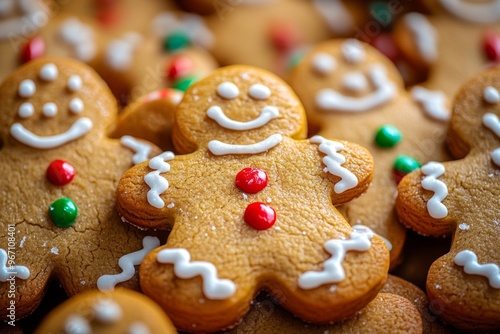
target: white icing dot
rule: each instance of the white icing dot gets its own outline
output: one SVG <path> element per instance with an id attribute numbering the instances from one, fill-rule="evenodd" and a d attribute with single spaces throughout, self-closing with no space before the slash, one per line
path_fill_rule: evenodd
<path id="1" fill-rule="evenodd" d="M 122 315 L 122 311 L 119 305 L 115 302 L 111 300 L 107 299 L 97 300 L 93 307 L 95 314 L 95 318 L 100 322 L 104 324 L 112 324 L 116 322 L 121 319 Z"/>
<path id="2" fill-rule="evenodd" d="M 43 105 L 42 110 L 43 115 L 47 117 L 53 117 L 57 115 L 58 109 L 56 104 L 52 102 L 48 102 Z"/>
<path id="3" fill-rule="evenodd" d="M 58 255 L 59 253 L 59 252 L 58 248 L 54 246 L 54 247 L 51 248 L 50 252 L 53 254 Z"/>
<path id="4" fill-rule="evenodd" d="M 491 86 L 489 86 L 485 88 L 483 92 L 483 97 L 486 102 L 491 104 L 495 104 L 499 102 L 500 102 L 500 95 L 498 91 L 498 90 Z"/>
<path id="5" fill-rule="evenodd" d="M 342 53 L 346 61 L 350 63 L 356 64 L 364 60 L 365 58 L 365 52 L 363 46 L 358 40 L 354 39 L 349 39 L 343 43 L 342 48 Z"/>
<path id="6" fill-rule="evenodd" d="M 239 96 L 239 90 L 238 88 L 234 83 L 230 82 L 224 82 L 220 84 L 219 84 L 217 88 L 217 92 L 220 97 L 227 99 L 233 99 Z"/>
<path id="7" fill-rule="evenodd" d="M 135 322 L 131 324 L 128 331 L 128 334 L 148 334 L 150 333 L 149 329 L 146 324 L 145 324 L 141 322 Z"/>
<path id="8" fill-rule="evenodd" d="M 269 98 L 271 94 L 271 90 L 266 86 L 262 84 L 253 84 L 249 89 L 249 94 L 252 98 L 260 100 L 264 100 Z"/>
<path id="9" fill-rule="evenodd" d="M 82 80 L 80 76 L 76 75 L 72 75 L 68 80 L 67 85 L 67 87 L 70 91 L 75 92 L 81 89 L 82 85 Z"/>
<path id="10" fill-rule="evenodd" d="M 69 107 L 70 111 L 76 114 L 77 114 L 81 113 L 84 109 L 84 105 L 82 100 L 78 98 L 73 98 L 70 102 Z"/>
<path id="11" fill-rule="evenodd" d="M 31 80 L 30 79 L 26 79 L 21 82 L 19 86 L 18 91 L 19 96 L 24 98 L 33 96 L 34 92 L 35 94 L 36 88 L 35 83 Z"/>
<path id="12" fill-rule="evenodd" d="M 58 74 L 58 70 L 55 64 L 51 63 L 44 65 L 40 70 L 40 74 L 39 72 L 40 79 L 41 79 L 45 81 L 53 81 L 57 78 Z"/>
<path id="13" fill-rule="evenodd" d="M 469 225 L 465 223 L 460 223 L 462 224 L 458 224 L 460 225 L 458 226 L 460 230 L 468 230 L 470 229 L 470 225 Z"/>
<path id="14" fill-rule="evenodd" d="M 343 85 L 347 90 L 355 92 L 360 92 L 368 88 L 368 82 L 365 75 L 363 73 L 359 72 L 352 72 L 347 74 L 346 74 L 343 80 Z"/>
<path id="15" fill-rule="evenodd" d="M 32 104 L 28 102 L 21 104 L 18 110 L 18 116 L 22 118 L 28 118 L 32 116 L 34 112 L 34 108 Z"/>
<path id="16" fill-rule="evenodd" d="M 312 61 L 313 69 L 320 74 L 325 75 L 326 75 L 332 72 L 336 67 L 336 60 L 330 55 L 326 53 L 317 53 L 314 57 Z"/>
<path id="17" fill-rule="evenodd" d="M 88 334 L 92 333 L 92 331 L 89 322 L 84 318 L 80 316 L 76 315 L 72 315 L 66 320 L 64 328 L 65 329 L 65 333 L 70 334 Z"/>

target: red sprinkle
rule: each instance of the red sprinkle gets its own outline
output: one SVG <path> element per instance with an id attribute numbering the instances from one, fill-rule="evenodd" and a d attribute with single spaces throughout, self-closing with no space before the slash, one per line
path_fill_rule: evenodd
<path id="1" fill-rule="evenodd" d="M 403 177 L 407 175 L 409 173 L 402 172 L 395 169 L 393 169 L 393 175 L 395 180 L 397 184 L 399 184 Z"/>
<path id="2" fill-rule="evenodd" d="M 62 160 L 55 160 L 51 162 L 47 169 L 46 174 L 47 179 L 53 184 L 57 186 L 62 186 L 67 184 L 71 182 L 75 175 L 75 170 L 73 166 L 67 162 Z"/>
<path id="3" fill-rule="evenodd" d="M 38 58 L 42 57 L 45 53 L 46 48 L 44 40 L 41 36 L 36 36 L 28 41 L 22 48 L 20 55 L 21 60 L 22 64 Z"/>
<path id="4" fill-rule="evenodd" d="M 243 190 L 245 192 L 250 194 L 254 194 L 260 191 L 266 187 L 268 182 L 268 177 L 265 171 L 261 169 L 255 168 L 245 168 L 239 172 L 236 176 L 236 181 L 235 179 L 236 186 Z"/>
<path id="5" fill-rule="evenodd" d="M 194 67 L 192 59 L 190 57 L 183 55 L 178 55 L 171 59 L 167 68 L 167 76 L 170 80 L 174 80 L 184 76 L 188 74 Z"/>
<path id="6" fill-rule="evenodd" d="M 300 32 L 294 24 L 290 22 L 279 22 L 281 23 L 276 23 L 271 26 L 269 32 L 269 37 L 272 44 L 280 51 L 287 51 L 291 50 L 295 47 L 300 44 L 301 36 Z"/>
<path id="7" fill-rule="evenodd" d="M 108 28 L 116 25 L 122 21 L 124 16 L 121 11 L 114 6 L 110 6 L 108 7 L 104 7 L 98 10 L 96 14 L 96 18 L 102 27 L 108 27 Z"/>
<path id="8" fill-rule="evenodd" d="M 398 60 L 399 56 L 399 50 L 393 38 L 390 34 L 386 33 L 382 33 L 373 38 L 370 42 L 370 44 L 392 61 L 394 62 Z"/>
<path id="9" fill-rule="evenodd" d="M 274 209 L 266 204 L 261 202 L 255 202 L 247 206 L 244 214 L 244 218 L 245 222 L 255 229 L 258 230 L 264 230 L 268 229 L 273 226 L 276 220 L 276 213 Z"/>
<path id="10" fill-rule="evenodd" d="M 483 45 L 484 51 L 488 59 L 491 61 L 497 62 L 500 61 L 500 35 L 496 33 L 491 31 L 487 31 L 484 35 L 483 40 Z"/>

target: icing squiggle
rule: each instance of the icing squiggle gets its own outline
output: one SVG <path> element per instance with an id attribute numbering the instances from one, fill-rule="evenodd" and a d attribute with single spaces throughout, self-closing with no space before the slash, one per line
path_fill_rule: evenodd
<path id="1" fill-rule="evenodd" d="M 7 253 L 4 249 L 0 248 L 0 282 L 5 282 L 12 276 L 25 280 L 30 277 L 30 271 L 27 267 L 18 265 L 11 267 L 12 266 L 6 267 L 8 258 Z"/>
<path id="2" fill-rule="evenodd" d="M 437 38 L 435 29 L 423 14 L 413 12 L 408 14 L 404 17 L 404 21 L 406 25 L 411 32 L 415 39 L 416 46 L 419 53 L 426 62 L 431 63 L 435 61 L 437 57 Z"/>
<path id="3" fill-rule="evenodd" d="M 316 96 L 316 105 L 321 108 L 327 110 L 350 112 L 363 112 L 379 106 L 388 102 L 396 96 L 397 89 L 394 83 L 387 77 L 385 68 L 383 66 L 375 64 L 369 68 L 368 76 L 376 89 L 374 92 L 362 97 L 352 97 L 346 96 L 330 88 L 320 90 Z"/>
<path id="4" fill-rule="evenodd" d="M 265 152 L 279 144 L 283 139 L 282 135 L 278 134 L 274 134 L 262 141 L 254 144 L 244 145 L 236 145 L 224 143 L 216 140 L 213 140 L 208 143 L 208 148 L 212 153 L 216 155 L 239 154 L 257 154 Z"/>
<path id="5" fill-rule="evenodd" d="M 322 15 L 326 22 L 329 28 L 335 33 L 347 33 L 351 30 L 354 25 L 354 20 L 351 14 L 340 0 L 313 0 L 313 3 L 316 7 L 318 12 Z"/>
<path id="6" fill-rule="evenodd" d="M 168 189 L 169 185 L 168 181 L 159 174 L 167 172 L 170 170 L 170 165 L 166 161 L 172 160 L 174 157 L 174 153 L 167 151 L 151 159 L 149 163 L 149 167 L 154 170 L 146 175 L 144 178 L 145 181 L 150 188 L 147 194 L 148 203 L 154 207 L 159 209 L 163 208 L 165 204 L 160 195 Z"/>
<path id="7" fill-rule="evenodd" d="M 446 96 L 443 92 L 435 90 L 429 90 L 423 87 L 419 86 L 414 86 L 410 92 L 412 97 L 414 101 L 420 104 L 422 108 L 426 115 L 434 119 L 442 121 L 448 121 L 450 118 L 450 112 L 446 106 Z"/>
<path id="8" fill-rule="evenodd" d="M 201 261 L 190 261 L 190 254 L 187 249 L 179 248 L 174 249 L 164 249 L 158 252 L 157 257 L 157 261 L 161 263 L 168 263 L 174 265 L 174 272 L 176 276 L 182 279 L 189 279 L 197 276 L 201 276 L 203 280 L 203 293 L 207 298 L 217 300 L 225 299 L 233 295 L 236 290 L 236 286 L 234 282 L 228 279 L 219 279 L 217 276 L 217 269 L 212 263 Z"/>
<path id="9" fill-rule="evenodd" d="M 350 239 L 346 240 L 338 239 L 332 239 L 327 241 L 324 246 L 327 252 L 333 255 L 323 263 L 323 270 L 318 272 L 314 271 L 305 272 L 304 274 L 300 275 L 298 282 L 299 287 L 303 289 L 312 289 L 328 283 L 338 283 L 345 279 L 345 273 L 342 264 L 346 254 L 349 251 L 367 251 L 371 246 L 371 239 L 374 235 L 373 231 L 365 226 L 353 226 L 353 231 L 350 235 Z"/>
<path id="10" fill-rule="evenodd" d="M 391 251 L 393 247 L 391 242 L 388 239 L 377 233 L 376 233 L 368 227 L 364 225 L 359 224 L 351 226 L 355 229 L 360 230 L 362 229 L 369 230 L 379 237 L 384 241 L 389 251 Z"/>
<path id="11" fill-rule="evenodd" d="M 447 187 L 445 183 L 436 179 L 445 173 L 445 168 L 443 164 L 436 162 L 430 162 L 425 165 L 421 167 L 421 171 L 426 177 L 422 179 L 421 184 L 424 189 L 435 192 L 434 194 L 427 203 L 427 210 L 431 217 L 438 219 L 446 217 L 448 214 L 448 208 L 441 202 L 448 196 L 448 191 Z"/>
<path id="12" fill-rule="evenodd" d="M 342 179 L 334 186 L 334 190 L 337 194 L 341 193 L 358 185 L 358 179 L 351 171 L 341 166 L 346 161 L 345 157 L 337 152 L 338 151 L 344 148 L 343 144 L 334 141 L 328 140 L 321 136 L 314 136 L 309 140 L 313 143 L 319 144 L 318 150 L 327 155 L 322 159 L 327 168 L 328 172 Z"/>
<path id="13" fill-rule="evenodd" d="M 152 250 L 160 246 L 160 242 L 158 238 L 150 236 L 144 237 L 142 242 L 143 246 L 141 250 L 127 254 L 123 256 L 119 259 L 118 263 L 122 271 L 120 274 L 110 275 L 104 275 L 100 277 L 97 281 L 97 285 L 98 289 L 102 291 L 113 290 L 117 283 L 126 281 L 130 279 L 134 276 L 135 272 L 134 266 L 140 264 L 145 256 Z"/>
<path id="14" fill-rule="evenodd" d="M 500 121 L 498 117 L 494 114 L 490 113 L 486 113 L 483 117 L 483 125 L 494 132 L 496 136 L 500 138 Z M 498 166 L 500 166 L 500 147 L 492 151 L 490 155 L 494 163 Z"/>
<path id="15" fill-rule="evenodd" d="M 58 147 L 77 139 L 87 134 L 92 129 L 93 125 L 92 121 L 88 118 L 84 117 L 79 119 L 65 132 L 57 135 L 44 137 L 33 134 L 32 132 L 28 130 L 20 123 L 15 123 L 10 127 L 10 132 L 13 137 L 20 142 L 31 147 L 41 149 L 50 149 Z"/>
<path id="16" fill-rule="evenodd" d="M 486 24 L 489 23 L 495 23 L 500 21 L 500 1 L 497 0 L 493 0 L 489 2 L 481 3 L 474 2 L 473 3 L 462 0 L 439 0 L 442 6 L 451 14 L 461 19 L 476 23 Z"/>
<path id="17" fill-rule="evenodd" d="M 216 121 L 220 126 L 228 129 L 242 131 L 254 129 L 261 127 L 265 125 L 271 120 L 279 116 L 279 111 L 277 107 L 271 106 L 267 106 L 262 109 L 261 113 L 258 117 L 253 120 L 247 122 L 243 122 L 235 121 L 227 117 L 219 106 L 211 106 L 207 111 L 207 116 Z"/>
<path id="18" fill-rule="evenodd" d="M 483 276 L 487 278 L 490 286 L 496 289 L 500 289 L 500 269 L 498 265 L 491 263 L 483 264 L 479 264 L 477 256 L 473 251 L 469 250 L 464 250 L 458 253 L 457 253 L 454 259 L 455 264 L 459 265 L 464 267 L 464 272 L 471 275 L 478 275 Z"/>
<path id="19" fill-rule="evenodd" d="M 151 146 L 134 138 L 134 137 L 126 135 L 120 138 L 121 144 L 135 152 L 134 156 L 133 156 L 132 160 L 134 164 L 138 164 L 147 160 L 151 151 Z"/>

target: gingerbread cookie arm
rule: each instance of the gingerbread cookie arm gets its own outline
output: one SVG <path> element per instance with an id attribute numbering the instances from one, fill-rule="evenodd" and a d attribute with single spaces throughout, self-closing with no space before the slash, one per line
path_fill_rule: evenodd
<path id="1" fill-rule="evenodd" d="M 455 194 L 453 192 L 457 184 L 458 177 L 455 168 L 451 167 L 452 163 L 447 163 L 429 162 L 420 169 L 409 174 L 402 179 L 398 186 L 398 196 L 396 200 L 396 211 L 402 223 L 423 235 L 442 236 L 451 234 L 454 230 L 453 220 L 448 213 L 452 209 L 450 206 L 454 201 Z"/>

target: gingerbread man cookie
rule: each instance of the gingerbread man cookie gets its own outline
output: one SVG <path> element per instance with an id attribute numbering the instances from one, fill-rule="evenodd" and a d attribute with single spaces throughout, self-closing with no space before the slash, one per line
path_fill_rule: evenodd
<path id="1" fill-rule="evenodd" d="M 172 323 L 158 305 L 144 295 L 134 291 L 119 288 L 111 292 L 104 292 L 93 290 L 84 292 L 71 298 L 55 308 L 43 320 L 34 332 L 39 334 L 50 333 L 130 333 L 173 334 L 177 332 Z"/>
<path id="2" fill-rule="evenodd" d="M 309 121 L 313 124 L 311 131 L 329 137 L 343 138 L 360 144 L 368 148 L 374 157 L 376 166 L 373 183 L 365 195 L 340 208 L 341 212 L 352 225 L 365 225 L 388 240 L 392 246 L 391 255 L 392 268 L 399 262 L 406 231 L 404 227 L 400 225 L 394 212 L 394 206 L 399 178 L 405 173 L 419 167 L 419 162 L 426 162 L 430 160 L 443 160 L 447 158 L 443 144 L 446 123 L 434 120 L 422 113 L 405 92 L 401 77 L 392 63 L 372 47 L 352 38 L 347 40 L 333 40 L 316 45 L 291 74 L 288 80 L 305 106 Z"/>
<path id="3" fill-rule="evenodd" d="M 106 131 L 117 115 L 116 102 L 104 83 L 90 68 L 74 60 L 59 58 L 39 58 L 20 68 L 5 80 L 0 87 L 0 136 L 2 145 L 0 163 L 3 176 L 0 185 L 3 192 L 0 201 L 0 283 L 1 287 L 0 300 L 2 317 L 10 313 L 8 306 L 15 305 L 15 316 L 19 318 L 32 312 L 41 300 L 49 279 L 58 279 L 69 296 L 90 288 L 108 289 L 120 282 L 131 288 L 139 287 L 134 267 L 139 264 L 146 252 L 159 245 L 158 239 L 137 230 L 121 221 L 115 209 L 115 195 L 117 182 L 124 171 L 132 165 L 159 151 L 154 145 L 125 136 L 122 141 L 106 138 Z"/>
<path id="4" fill-rule="evenodd" d="M 430 312 L 427 298 L 424 292 L 409 282 L 395 276 L 389 275 L 386 283 L 375 299 L 354 316 L 338 323 L 325 325 L 317 325 L 304 322 L 287 312 L 280 306 L 278 301 L 267 296 L 259 296 L 252 306 L 251 310 L 238 326 L 227 332 L 232 334 L 245 333 L 298 333 L 313 334 L 354 333 L 449 333 L 448 329 L 440 323 L 436 319 Z"/>
<path id="5" fill-rule="evenodd" d="M 447 0 L 424 0 L 430 12 L 429 16 L 414 12 L 406 15 L 395 27 L 395 37 L 403 53 L 415 67 L 420 68 L 429 67 L 430 71 L 428 79 L 412 89 L 413 98 L 426 110 L 430 110 L 444 118 L 449 118 L 450 101 L 455 95 L 463 82 L 485 68 L 500 61 L 500 0 L 485 1 Z"/>
<path id="6" fill-rule="evenodd" d="M 500 70 L 491 70 L 480 74 L 463 86 L 455 100 L 447 142 L 450 150 L 459 160 L 445 163 L 429 162 L 420 169 L 404 178 L 400 184 L 397 202 L 397 211 L 403 223 L 420 233 L 436 236 L 453 234 L 452 244 L 449 252 L 435 261 L 430 268 L 427 280 L 427 290 L 430 300 L 442 304 L 439 315 L 444 321 L 462 330 L 483 330 L 496 331 L 500 330 L 500 248 L 498 241 L 500 230 L 498 200 L 500 193 L 500 92 Z"/>
<path id="7" fill-rule="evenodd" d="M 372 172 L 372 160 L 368 152 L 356 144 L 330 140 L 320 136 L 305 139 L 306 121 L 302 106 L 290 88 L 275 75 L 253 67 L 240 65 L 222 68 L 194 84 L 187 92 L 176 110 L 172 140 L 178 152 L 187 154 L 174 156 L 171 152 L 166 152 L 126 172 L 118 185 L 117 206 L 124 220 L 144 228 L 172 229 L 166 244 L 150 253 L 141 264 L 141 286 L 144 292 L 161 305 L 179 329 L 191 331 L 212 331 L 234 326 L 247 311 L 254 295 L 262 288 L 284 296 L 284 306 L 298 316 L 310 321 L 325 322 L 339 320 L 353 314 L 369 302 L 384 283 L 390 258 L 384 241 L 365 228 L 351 228 L 334 207 L 361 195 L 368 186 Z"/>

